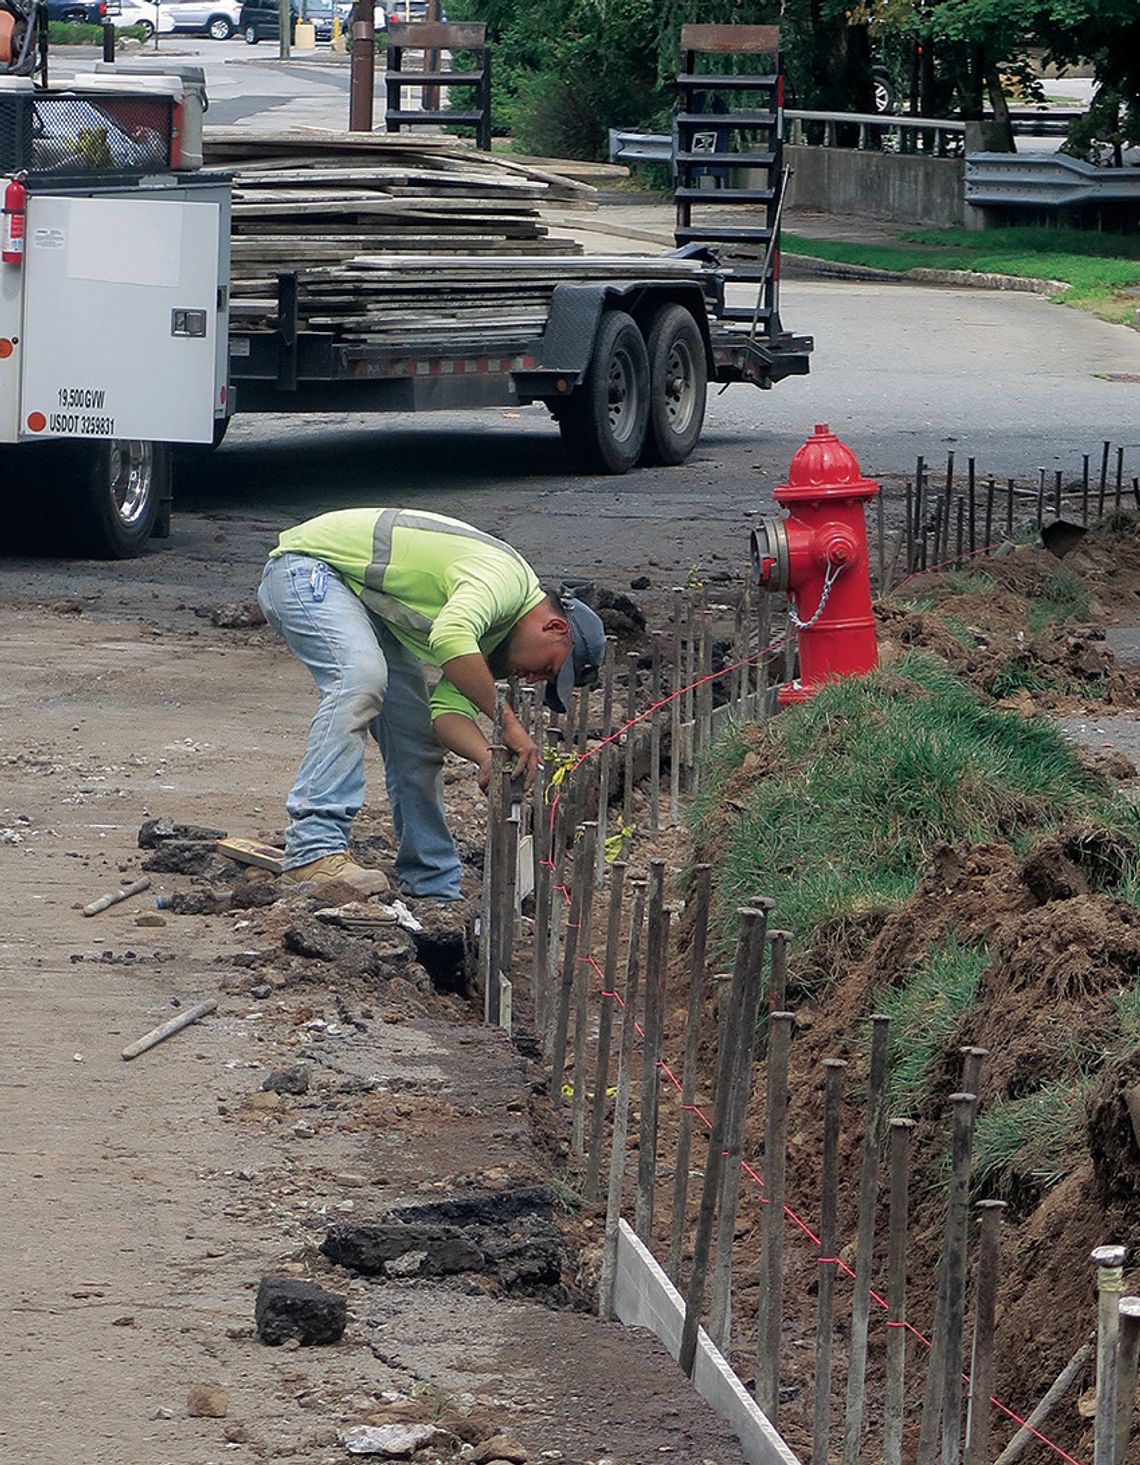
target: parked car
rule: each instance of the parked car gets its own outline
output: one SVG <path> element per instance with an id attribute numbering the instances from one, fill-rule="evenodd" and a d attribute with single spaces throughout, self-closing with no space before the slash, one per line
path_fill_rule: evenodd
<path id="1" fill-rule="evenodd" d="M 278 40 L 280 33 L 278 0 L 245 0 L 241 7 L 238 25 L 246 42 L 252 46 L 263 39 Z M 317 41 L 331 40 L 335 0 L 292 0 L 293 27 L 304 18 L 314 25 Z"/>
<path id="2" fill-rule="evenodd" d="M 101 25 L 113 11 L 107 0 L 46 0 L 47 17 L 49 21 Z"/>
<path id="3" fill-rule="evenodd" d="M 161 33 L 169 29 L 182 33 L 202 34 L 216 40 L 227 40 L 239 29 L 241 6 L 240 0 L 160 0 L 160 11 L 163 22 L 159 27 Z M 168 27 L 165 23 L 168 18 L 172 24 Z"/>
<path id="4" fill-rule="evenodd" d="M 172 6 L 159 4 L 157 0 L 118 0 L 118 14 L 113 18 L 117 29 L 136 28 L 144 32 L 146 38 L 152 36 L 156 30 L 163 34 L 173 33 L 174 23 L 169 13 Z"/>
<path id="5" fill-rule="evenodd" d="M 340 18 L 342 32 L 348 33 L 352 23 L 355 6 L 352 0 L 338 0 L 336 10 Z M 387 29 L 388 23 L 388 17 L 384 4 L 376 3 L 373 9 L 373 15 L 374 31 L 378 33 Z"/>
<path id="6" fill-rule="evenodd" d="M 883 114 L 895 111 L 895 91 L 894 82 L 890 72 L 886 67 L 879 65 L 872 66 L 874 99 L 874 109 L 876 113 Z"/>

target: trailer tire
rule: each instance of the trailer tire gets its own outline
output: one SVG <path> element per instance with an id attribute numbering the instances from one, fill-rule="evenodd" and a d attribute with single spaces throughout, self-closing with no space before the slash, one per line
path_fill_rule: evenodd
<path id="1" fill-rule="evenodd" d="M 72 467 L 74 477 L 67 490 L 73 503 L 76 546 L 81 552 L 103 559 L 125 559 L 140 555 L 153 533 L 161 513 L 167 513 L 171 495 L 171 451 L 169 445 L 131 440 L 112 440 L 74 447 Z"/>
<path id="2" fill-rule="evenodd" d="M 631 315 L 614 308 L 603 312 L 595 340 L 592 359 L 583 383 L 565 403 L 558 417 L 562 440 L 586 469 L 613 474 L 624 474 L 636 465 L 643 451 L 649 414 L 649 364 L 645 341 Z"/>
<path id="3" fill-rule="evenodd" d="M 661 307 L 651 319 L 647 336 L 650 382 L 649 420 L 643 457 L 646 464 L 679 465 L 686 460 L 698 443 L 702 431 L 707 391 L 708 371 L 704 340 L 692 314 L 682 306 L 672 304 Z"/>

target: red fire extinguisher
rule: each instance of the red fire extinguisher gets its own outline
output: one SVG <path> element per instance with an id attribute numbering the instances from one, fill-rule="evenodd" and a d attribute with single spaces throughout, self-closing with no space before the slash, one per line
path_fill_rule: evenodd
<path id="1" fill-rule="evenodd" d="M 0 259 L 5 263 L 20 265 L 24 257 L 27 197 L 23 176 L 10 180 L 4 192 L 3 209 L 3 232 Z"/>

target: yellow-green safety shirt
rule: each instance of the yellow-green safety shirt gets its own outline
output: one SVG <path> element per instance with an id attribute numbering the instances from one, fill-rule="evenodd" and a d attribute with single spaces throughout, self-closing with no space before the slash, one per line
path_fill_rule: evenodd
<path id="1" fill-rule="evenodd" d="M 506 636 L 519 619 L 545 597 L 536 574 L 513 547 L 461 521 L 421 510 L 362 508 L 328 512 L 283 532 L 270 558 L 286 553 L 302 553 L 328 564 L 406 647 L 427 664 L 439 667 L 455 657 L 478 653 L 486 657 Z M 432 720 L 447 711 L 475 719 L 478 709 L 443 677 L 430 698 Z"/>

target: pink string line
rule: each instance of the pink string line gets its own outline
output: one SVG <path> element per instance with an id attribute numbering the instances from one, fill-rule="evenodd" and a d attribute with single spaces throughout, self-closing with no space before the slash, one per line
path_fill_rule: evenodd
<path id="1" fill-rule="evenodd" d="M 677 689 L 623 724 L 614 732 L 580 754 L 564 775 L 568 779 L 591 757 L 604 747 L 619 740 L 625 732 L 687 693 L 706 683 L 718 680 L 758 661 L 784 644 L 781 638 L 752 655 L 698 679 L 689 686 Z M 1083 1465 L 1080 1461 L 1035 1428 L 998 1398 L 991 1396 L 991 1405 L 1070 1465 Z M 784 1204 L 783 1215 L 818 1249 L 822 1243 L 806 1221 L 790 1206 Z M 908 1321 L 894 1321 L 888 1317 L 883 1320 L 886 1327 L 904 1330 L 929 1351 L 933 1347 L 930 1339 Z M 626 1004 L 618 993 L 604 990 L 604 975 L 593 954 L 578 959 L 596 972 L 602 985 L 601 997 L 613 999 L 623 1010 Z M 907 576 L 895 589 L 922 574 L 932 573 L 959 559 L 966 559 L 986 553 L 988 546 Z M 839 1257 L 819 1257 L 818 1265 L 833 1265 L 847 1278 L 855 1280 L 855 1271 Z M 665 1060 L 658 1058 L 657 1066 L 680 1096 L 683 1086 Z M 713 1121 L 696 1105 L 680 1105 L 682 1112 L 692 1113 L 710 1134 Z M 741 1161 L 741 1170 L 762 1193 L 764 1187 L 762 1175 L 746 1161 Z M 885 1314 L 890 1312 L 886 1299 L 874 1289 L 869 1289 L 869 1297 Z M 556 795 L 551 805 L 550 826 L 552 832 L 561 794 Z M 552 887 L 554 891 L 562 893 L 569 904 L 571 897 L 565 884 Z M 637 1037 L 644 1039 L 644 1028 L 635 1020 L 634 1027 Z M 541 863 L 553 870 L 554 861 L 548 858 Z M 964 1382 L 969 1386 L 970 1375 L 963 1373 Z M 762 1196 L 761 1205 L 769 1201 Z"/>

